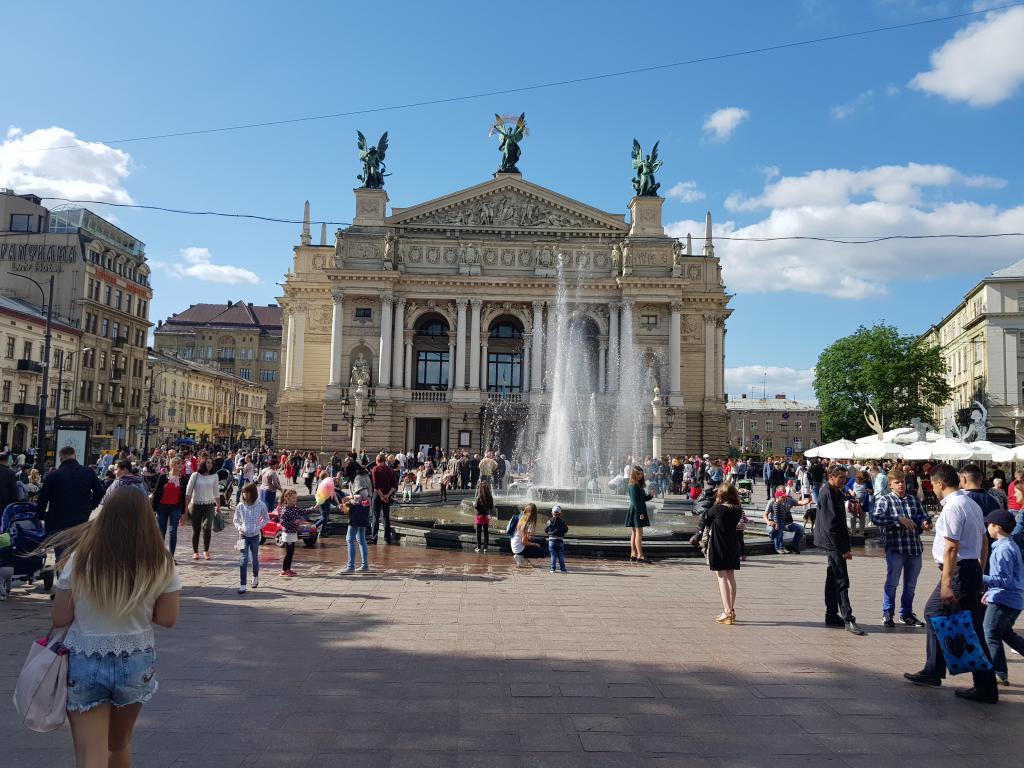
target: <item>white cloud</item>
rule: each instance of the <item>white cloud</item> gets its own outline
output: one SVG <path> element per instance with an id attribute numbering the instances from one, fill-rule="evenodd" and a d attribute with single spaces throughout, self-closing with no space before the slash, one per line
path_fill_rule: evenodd
<path id="1" fill-rule="evenodd" d="M 772 399 L 777 394 L 785 394 L 792 399 L 815 400 L 813 390 L 814 368 L 798 369 L 789 367 L 750 365 L 725 368 L 726 389 L 731 401 L 739 400 L 743 394 L 759 400 L 764 395 Z"/>
<path id="2" fill-rule="evenodd" d="M 728 141 L 734 130 L 749 118 L 749 110 L 735 107 L 721 108 L 709 116 L 703 125 L 703 129 L 713 141 L 722 142 Z"/>
<path id="3" fill-rule="evenodd" d="M 151 260 L 151 265 L 177 279 L 189 278 L 206 282 L 230 284 L 239 284 L 243 283 L 256 285 L 261 282 L 257 274 L 249 270 L 233 266 L 213 264 L 209 249 L 201 247 L 186 247 L 179 251 L 178 258 L 172 261 Z"/>
<path id="4" fill-rule="evenodd" d="M 786 176 L 767 184 L 760 195 L 748 199 L 735 192 L 726 199 L 725 206 L 730 211 L 744 211 L 765 208 L 787 208 L 802 205 L 843 205 L 857 198 L 866 197 L 883 202 L 913 204 L 920 202 L 922 189 L 964 185 L 972 187 L 1003 188 L 1007 180 L 982 175 L 968 176 L 947 165 L 909 163 L 904 166 L 880 166 L 866 170 L 830 169 L 816 170 L 801 176 Z"/>
<path id="5" fill-rule="evenodd" d="M 873 100 L 875 93 L 873 89 L 870 89 L 861 93 L 851 101 L 831 108 L 831 114 L 834 119 L 842 120 L 848 118 L 867 105 Z"/>
<path id="6" fill-rule="evenodd" d="M 6 132 L 6 139 L 0 142 L 0 187 L 12 188 L 19 193 L 31 193 L 39 196 L 103 202 L 130 203 L 134 201 L 122 184 L 131 172 L 131 157 L 127 152 L 96 142 L 88 142 L 78 139 L 72 131 L 55 126 L 26 133 L 12 125 Z M 55 149 L 70 145 L 76 147 Z"/>
<path id="7" fill-rule="evenodd" d="M 949 101 L 964 102 L 974 107 L 989 107 L 1009 99 L 1024 81 L 1024 58 L 1020 50 L 1020 42 L 1024 37 L 1024 7 L 1016 7 L 1003 12 L 994 12 L 960 30 L 940 48 L 932 52 L 930 58 L 931 70 L 916 75 L 909 83 L 910 87 L 943 96 Z"/>
<path id="8" fill-rule="evenodd" d="M 939 188 L 950 198 L 954 186 L 970 188 L 1002 186 L 1004 181 L 983 176 L 968 176 L 948 166 L 909 166 L 886 166 L 860 171 L 841 169 L 816 170 L 799 177 L 782 177 L 766 184 L 761 194 L 750 199 L 734 194 L 725 201 L 728 209 L 746 211 L 768 209 L 766 217 L 745 226 L 729 221 L 714 224 L 713 235 L 743 238 L 824 237 L 849 239 L 894 235 L 977 234 L 1024 231 L 1024 205 L 1002 209 L 970 200 L 921 201 L 923 188 Z M 846 245 L 807 240 L 779 240 L 764 242 L 717 240 L 716 253 L 722 261 L 723 275 L 729 290 L 755 293 L 793 291 L 850 299 L 877 297 L 887 293 L 890 285 L 904 285 L 908 275 L 923 277 L 970 274 L 998 268 L 1020 259 L 1021 239 L 1009 237 L 980 240 L 943 239 L 897 240 L 865 245 Z M 674 236 L 703 232 L 702 221 L 680 221 L 665 227 Z"/>
<path id="9" fill-rule="evenodd" d="M 776 165 L 769 165 L 765 166 L 762 166 L 756 169 L 765 177 L 767 181 L 780 175 L 781 171 L 780 167 Z"/>
<path id="10" fill-rule="evenodd" d="M 677 182 L 667 193 L 667 196 L 683 203 L 690 203 L 705 199 L 705 193 L 698 188 L 696 181 L 691 180 Z"/>

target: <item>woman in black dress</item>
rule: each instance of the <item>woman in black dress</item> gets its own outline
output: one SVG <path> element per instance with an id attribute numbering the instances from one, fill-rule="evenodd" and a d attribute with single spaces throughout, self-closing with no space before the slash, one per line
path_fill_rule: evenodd
<path id="1" fill-rule="evenodd" d="M 651 495 L 646 492 L 644 470 L 639 466 L 633 466 L 630 475 L 628 490 L 629 507 L 624 525 L 631 529 L 631 551 L 630 560 L 644 563 L 648 562 L 644 556 L 643 549 L 643 528 L 650 524 L 646 503 L 652 499 Z"/>
<path id="2" fill-rule="evenodd" d="M 736 531 L 742 515 L 742 510 L 736 487 L 729 483 L 724 483 L 718 488 L 715 498 L 715 503 L 705 514 L 705 524 L 711 527 L 708 549 L 708 560 L 710 569 L 716 572 L 723 604 L 723 613 L 714 620 L 720 624 L 735 624 L 736 572 L 740 567 L 740 555 Z"/>

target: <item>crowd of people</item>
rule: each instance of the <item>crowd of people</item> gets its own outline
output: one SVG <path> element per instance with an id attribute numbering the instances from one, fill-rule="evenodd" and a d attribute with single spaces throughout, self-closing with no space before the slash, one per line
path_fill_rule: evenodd
<path id="1" fill-rule="evenodd" d="M 144 459 L 126 452 L 97 467 L 82 466 L 70 446 L 59 451 L 59 465 L 40 483 L 25 482 L 0 454 L 0 503 L 25 498 L 33 500 L 55 548 L 58 571 L 52 620 L 70 654 L 69 673 L 77 681 L 67 703 L 79 763 L 87 766 L 98 753 L 127 761 L 135 718 L 155 690 L 153 625 L 172 626 L 177 618 L 179 582 L 175 557 L 177 528 L 186 514 L 192 526 L 192 560 L 210 560 L 211 533 L 227 525 L 222 510 L 230 510 L 239 556 L 239 594 L 259 586 L 261 530 L 274 518 L 282 525 L 284 553 L 280 576 L 294 578 L 293 561 L 299 520 L 311 511 L 298 508 L 297 483 L 313 494 L 321 528 L 329 525 L 333 508 L 347 515 L 347 562 L 339 574 L 368 570 L 368 543 L 376 543 L 383 522 L 385 543 L 398 541 L 390 520 L 390 507 L 401 486 L 428 466 L 474 494 L 477 551 L 488 551 L 495 490 L 512 475 L 505 457 L 413 453 L 333 456 L 322 464 L 317 454 L 160 449 Z M 915 464 L 765 461 L 763 469 L 743 460 L 718 461 L 697 456 L 628 465 L 628 509 L 624 525 L 630 529 L 631 561 L 644 563 L 643 530 L 651 524 L 648 504 L 656 493 L 644 467 L 662 465 L 672 492 L 699 486 L 694 512 L 701 518 L 693 543 L 700 547 L 717 579 L 722 605 L 716 624 L 737 624 L 737 573 L 745 559 L 744 532 L 750 521 L 738 488 L 743 481 L 765 480 L 767 499 L 761 519 L 777 553 L 799 553 L 807 530 L 793 519 L 793 509 L 801 506 L 815 545 L 825 552 L 824 623 L 863 637 L 851 602 L 849 562 L 853 556 L 853 534 L 875 525 L 885 555 L 886 575 L 879 594 L 883 627 L 925 628 L 925 661 L 921 670 L 904 675 L 914 685 L 940 687 L 947 670 L 940 638 L 930 619 L 966 610 L 990 665 L 973 672 L 973 688 L 956 690 L 957 697 L 977 702 L 998 703 L 1000 685 L 1009 684 L 1004 644 L 1024 654 L 1024 640 L 1013 627 L 1024 606 L 1024 471 L 1008 479 L 998 466 L 986 473 L 978 465 Z M 566 573 L 565 538 L 570 530 L 557 503 L 543 522 L 537 505 L 528 502 L 506 528 L 516 565 L 525 566 L 527 558 L 549 558 L 551 572 Z M 913 610 L 926 548 L 922 534 L 935 530 L 930 553 L 940 576 L 925 604 L 923 622 Z"/>

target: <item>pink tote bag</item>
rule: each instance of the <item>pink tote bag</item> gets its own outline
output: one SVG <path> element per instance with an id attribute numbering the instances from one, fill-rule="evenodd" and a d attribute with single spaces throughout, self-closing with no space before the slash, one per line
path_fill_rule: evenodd
<path id="1" fill-rule="evenodd" d="M 30 729 L 37 732 L 48 732 L 60 728 L 66 720 L 68 653 L 62 642 L 68 630 L 64 628 L 49 633 L 49 637 L 33 642 L 16 684 L 14 696 L 14 703 L 23 723 Z"/>

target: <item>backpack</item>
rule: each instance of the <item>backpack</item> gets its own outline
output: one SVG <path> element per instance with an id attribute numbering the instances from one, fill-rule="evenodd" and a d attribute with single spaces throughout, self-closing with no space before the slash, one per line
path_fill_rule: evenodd
<path id="1" fill-rule="evenodd" d="M 514 514 L 507 525 L 505 533 L 510 536 L 514 535 L 517 527 L 519 523 L 520 518 L 519 514 Z"/>

